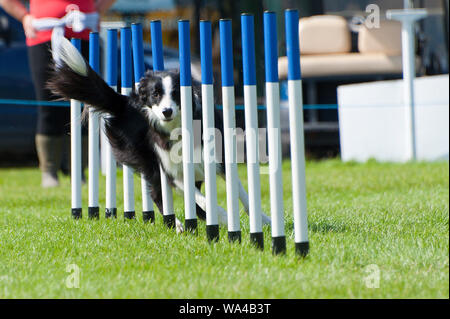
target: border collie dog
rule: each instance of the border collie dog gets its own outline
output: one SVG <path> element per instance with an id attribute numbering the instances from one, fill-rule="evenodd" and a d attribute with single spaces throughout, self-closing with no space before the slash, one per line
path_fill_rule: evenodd
<path id="1" fill-rule="evenodd" d="M 181 133 L 178 139 L 174 140 L 170 137 L 171 132 L 181 126 L 180 89 L 179 71 L 167 71 L 157 72 L 147 71 L 140 81 L 139 89 L 128 96 L 121 95 L 115 91 L 94 71 L 90 67 L 83 57 L 67 39 L 63 39 L 61 44 L 56 48 L 59 61 L 55 63 L 54 71 L 48 85 L 52 92 L 64 99 L 74 99 L 82 102 L 99 113 L 105 115 L 105 132 L 112 147 L 115 158 L 118 162 L 128 165 L 143 174 L 150 186 L 150 193 L 161 214 L 163 212 L 161 187 L 160 164 L 171 185 L 181 192 L 183 191 L 183 161 L 173 162 L 169 154 L 174 147 L 181 149 Z M 197 216 L 204 220 L 206 216 L 206 200 L 200 189 L 204 179 L 203 155 L 200 163 L 195 163 L 195 172 L 196 184 L 195 197 L 197 208 Z M 202 121 L 201 92 L 201 84 L 193 80 L 193 119 Z M 239 198 L 248 214 L 248 196 L 239 179 Z M 224 208 L 218 207 L 219 224 L 226 224 L 227 216 Z M 215 127 L 223 133 L 222 119 L 219 113 L 215 110 Z M 224 158 L 222 154 L 222 163 L 218 163 L 216 173 L 225 179 Z M 270 218 L 263 213 L 262 220 L 264 224 L 270 224 Z M 179 232 L 183 231 L 183 227 L 177 218 L 176 227 Z M 87 107 L 84 112 L 86 116 Z"/>

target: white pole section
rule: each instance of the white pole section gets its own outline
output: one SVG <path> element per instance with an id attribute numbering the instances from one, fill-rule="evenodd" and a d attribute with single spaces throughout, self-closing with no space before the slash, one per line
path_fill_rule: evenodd
<path id="1" fill-rule="evenodd" d="M 193 113 L 192 94 L 191 66 L 190 51 L 190 24 L 188 20 L 182 20 L 178 21 L 179 37 L 180 75 L 181 110 L 182 140 L 183 170 L 184 192 L 185 216 L 185 227 L 187 231 L 196 231 L 197 227 L 197 221 L 195 199 L 195 182 L 194 159 Z"/>
<path id="2" fill-rule="evenodd" d="M 415 127 L 415 110 L 414 89 L 415 67 L 415 37 L 414 30 L 415 22 L 427 16 L 427 11 L 423 9 L 405 9 L 403 10 L 388 10 L 386 13 L 387 18 L 390 19 L 401 21 L 402 25 L 402 55 L 403 73 L 404 95 L 404 100 L 406 111 L 405 116 L 406 139 L 405 143 L 406 147 L 406 160 L 417 160 L 416 130 Z M 404 2 L 406 6 L 408 3 Z"/>
<path id="3" fill-rule="evenodd" d="M 206 203 L 206 232 L 208 241 L 219 241 L 219 234 L 217 198 L 216 172 L 215 143 L 215 125 L 214 112 L 215 108 L 214 101 L 213 76 L 212 67 L 212 33 L 210 21 L 200 21 L 200 43 L 201 57 L 202 79 L 202 103 L 204 154 L 205 187 Z"/>
<path id="4" fill-rule="evenodd" d="M 100 162 L 99 135 L 99 115 L 93 111 L 90 107 L 89 112 L 89 122 L 88 139 L 89 143 L 88 158 L 89 180 L 88 179 L 89 193 L 88 214 L 89 218 L 99 219 L 99 166 Z M 96 32 L 91 32 L 89 40 L 89 61 L 90 65 L 95 72 L 99 73 L 99 34 Z"/>
<path id="5" fill-rule="evenodd" d="M 172 188 L 166 175 L 161 165 L 160 167 L 161 183 L 162 200 L 163 212 L 163 220 L 165 225 L 169 228 L 175 228 L 175 215 L 173 201 L 173 195 Z M 150 22 L 151 35 L 151 39 L 153 62 L 153 67 L 154 71 L 164 71 L 164 66 L 163 45 L 162 38 L 161 21 L 155 20 Z"/>
<path id="6" fill-rule="evenodd" d="M 223 110 L 224 134 L 225 163 L 226 179 L 227 205 L 228 229 L 228 238 L 230 242 L 238 241 L 241 242 L 241 235 L 239 213 L 238 173 L 237 168 L 235 123 L 235 94 L 234 90 L 232 32 L 232 22 L 228 19 L 221 19 L 219 23 L 220 29 L 220 40 L 221 62 Z"/>
<path id="7" fill-rule="evenodd" d="M 122 88 L 121 91 L 122 95 L 130 96 L 132 89 L 132 84 L 131 39 L 131 30 L 129 27 L 121 28 L 121 84 Z M 124 202 L 124 219 L 135 219 L 134 191 L 134 173 L 132 168 L 126 165 L 123 165 L 123 180 Z"/>
<path id="8" fill-rule="evenodd" d="M 132 25 L 132 39 L 133 53 L 134 73 L 135 89 L 137 93 L 139 86 L 140 80 L 144 77 L 145 71 L 144 61 L 143 40 L 143 35 L 142 24 L 136 23 Z M 141 174 L 141 188 L 142 198 L 143 220 L 145 222 L 149 222 L 153 223 L 155 219 L 154 209 L 154 205 L 151 197 L 150 190 L 150 185 L 146 180 L 144 174 Z"/>
<path id="9" fill-rule="evenodd" d="M 106 137 L 105 142 L 106 148 L 105 152 L 106 158 L 106 191 L 105 218 L 117 218 L 116 193 L 116 162 L 113 155 L 112 148 Z M 118 55 L 117 52 L 117 29 L 109 29 L 107 32 L 106 77 L 107 84 L 117 92 Z M 103 121 L 104 125 L 108 125 L 108 116 L 104 116 Z"/>
<path id="10" fill-rule="evenodd" d="M 265 57 L 266 89 L 267 119 L 268 141 L 269 163 L 269 174 L 272 226 L 272 250 L 274 254 L 284 254 L 286 250 L 286 242 L 284 228 L 284 216 L 282 178 L 281 136 L 280 135 L 280 108 L 279 85 L 278 74 L 277 29 L 276 14 L 273 12 L 264 12 L 264 35 Z"/>
<path id="11" fill-rule="evenodd" d="M 248 187 L 249 197 L 250 238 L 250 239 L 259 249 L 264 249 L 264 241 L 262 229 L 262 217 L 260 179 L 259 154 L 258 114 L 257 105 L 257 95 L 256 78 L 255 55 L 254 20 L 254 16 L 249 14 L 241 14 L 242 36 L 243 66 L 244 88 L 245 122 L 246 132 L 247 160 Z"/>
<path id="12" fill-rule="evenodd" d="M 71 118 L 71 192 L 72 208 L 71 212 L 74 219 L 82 218 L 82 210 L 81 187 L 82 166 L 81 127 L 81 102 L 74 100 L 70 100 Z M 81 52 L 81 39 L 72 39 L 72 44 Z"/>
<path id="13" fill-rule="evenodd" d="M 288 62 L 288 88 L 289 110 L 292 177 L 292 191 L 294 220 L 295 250 L 297 255 L 303 257 L 307 255 L 309 250 L 307 209 L 306 194 L 305 167 L 305 150 L 304 139 L 303 116 L 303 108 L 302 85 L 300 65 L 299 36 L 298 26 L 299 22 L 299 15 L 297 10 L 286 10 L 285 15 L 286 39 Z"/>

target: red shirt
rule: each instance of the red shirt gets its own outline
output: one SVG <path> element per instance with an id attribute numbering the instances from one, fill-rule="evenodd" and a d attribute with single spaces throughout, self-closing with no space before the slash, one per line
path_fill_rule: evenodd
<path id="1" fill-rule="evenodd" d="M 71 9 L 77 6 L 79 11 L 86 13 L 96 12 L 94 0 L 30 0 L 30 14 L 35 18 L 61 18 L 67 14 Z M 42 31 L 37 31 L 35 38 L 27 38 L 26 42 L 28 46 L 31 46 L 43 43 L 51 40 L 52 30 L 46 30 Z M 88 40 L 90 30 L 85 30 L 79 33 L 73 32 L 71 28 L 65 28 L 65 35 L 68 39 L 73 37 Z"/>

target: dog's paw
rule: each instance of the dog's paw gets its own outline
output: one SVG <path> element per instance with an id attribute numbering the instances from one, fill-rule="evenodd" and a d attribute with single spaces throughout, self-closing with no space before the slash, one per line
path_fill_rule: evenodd
<path id="1" fill-rule="evenodd" d="M 182 223 L 177 218 L 176 221 L 176 232 L 179 234 L 184 232 L 184 228 Z"/>

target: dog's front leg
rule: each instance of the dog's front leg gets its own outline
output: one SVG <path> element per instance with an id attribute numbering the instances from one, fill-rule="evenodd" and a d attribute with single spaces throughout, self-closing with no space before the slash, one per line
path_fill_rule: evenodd
<path id="1" fill-rule="evenodd" d="M 206 212 L 206 197 L 202 194 L 198 188 L 195 188 L 195 200 L 197 205 Z M 222 225 L 226 225 L 227 223 L 227 214 L 226 212 L 221 206 L 217 205 L 218 219 L 219 224 Z M 178 180 L 174 180 L 175 185 L 180 191 L 184 192 L 184 186 L 183 182 Z"/>

